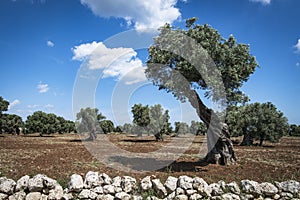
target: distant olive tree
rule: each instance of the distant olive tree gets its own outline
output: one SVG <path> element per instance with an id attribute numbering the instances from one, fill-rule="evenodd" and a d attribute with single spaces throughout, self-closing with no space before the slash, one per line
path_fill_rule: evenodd
<path id="1" fill-rule="evenodd" d="M 103 120 L 99 122 L 100 127 L 102 132 L 105 134 L 112 132 L 115 130 L 113 122 L 110 120 Z"/>
<path id="2" fill-rule="evenodd" d="M 4 97 L 0 96 L 0 132 L 1 134 L 4 130 L 2 129 L 5 127 L 2 127 L 6 124 L 6 120 L 4 118 L 2 113 L 8 110 L 9 102 L 2 98 Z"/>
<path id="3" fill-rule="evenodd" d="M 193 121 L 195 120 L 191 121 L 190 129 L 190 133 L 191 133 L 195 135 L 205 135 L 207 131 L 207 129 L 204 123 L 203 122 L 195 121 Z"/>
<path id="4" fill-rule="evenodd" d="M 175 125 L 175 131 L 176 135 L 185 134 L 189 133 L 190 131 L 188 124 L 184 122 L 176 122 L 174 123 Z"/>
<path id="5" fill-rule="evenodd" d="M 0 133 L 5 133 L 16 134 L 20 134 L 20 127 L 21 129 L 24 125 L 24 122 L 23 122 L 21 117 L 15 114 L 1 114 L 0 121 L 1 131 Z"/>
<path id="6" fill-rule="evenodd" d="M 300 137 L 300 125 L 297 126 L 296 124 L 291 124 L 290 127 L 289 132 L 289 136 L 295 136 Z"/>
<path id="7" fill-rule="evenodd" d="M 133 123 L 140 127 L 139 129 L 140 129 L 138 134 L 141 135 L 144 133 L 147 133 L 149 130 L 147 126 L 150 124 L 150 110 L 148 105 L 143 106 L 142 104 L 135 104 L 132 108 L 131 110 L 133 115 Z"/>
<path id="8" fill-rule="evenodd" d="M 270 102 L 265 103 L 258 103 L 248 104 L 244 106 L 237 107 L 233 107 L 228 110 L 230 110 L 227 115 L 227 122 L 230 126 L 232 136 L 243 136 L 243 140 L 241 145 L 253 145 L 254 140 L 259 140 L 259 145 L 262 146 L 264 141 L 278 142 L 281 137 L 289 133 L 289 125 L 287 119 L 281 111 L 277 110 L 276 106 Z"/>
<path id="9" fill-rule="evenodd" d="M 46 113 L 42 111 L 36 111 L 31 115 L 27 116 L 27 120 L 25 122 L 25 126 L 28 134 L 29 133 L 40 133 L 41 137 L 44 134 L 49 134 L 58 133 L 62 134 L 63 133 L 67 133 L 74 132 L 75 130 L 75 124 L 73 121 L 67 120 L 62 117 L 58 116 L 53 113 Z"/>
<path id="10" fill-rule="evenodd" d="M 131 131 L 132 133 L 134 132 L 139 134 L 140 135 L 143 133 L 152 134 L 161 139 L 163 134 L 167 134 L 171 132 L 172 132 L 172 128 L 170 122 L 169 124 L 170 115 L 169 117 L 169 112 L 168 110 L 164 110 L 162 106 L 159 104 L 154 105 L 149 107 L 148 105 L 143 106 L 142 104 L 136 104 L 132 107 L 133 119 L 133 123 L 137 126 L 133 126 Z"/>
<path id="11" fill-rule="evenodd" d="M 100 111 L 96 108 L 92 108 L 88 107 L 86 108 L 81 108 L 79 112 L 77 113 L 76 118 L 76 127 L 77 131 L 81 134 L 85 133 L 89 133 L 89 138 L 86 140 L 90 140 L 94 141 L 97 137 L 96 133 L 99 131 L 100 131 L 99 120 L 105 119 L 105 117 L 100 113 L 101 114 L 97 113 Z"/>

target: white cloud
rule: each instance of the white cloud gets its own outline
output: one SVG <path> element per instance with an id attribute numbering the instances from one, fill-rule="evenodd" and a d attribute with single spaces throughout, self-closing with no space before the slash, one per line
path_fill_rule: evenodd
<path id="1" fill-rule="evenodd" d="M 296 66 L 299 67 L 300 65 L 299 61 L 298 63 L 297 61 Z"/>
<path id="2" fill-rule="evenodd" d="M 40 93 L 44 93 L 48 91 L 49 89 L 49 88 L 48 84 L 43 84 L 40 82 L 37 87 L 37 88 L 39 92 Z"/>
<path id="3" fill-rule="evenodd" d="M 44 106 L 46 109 L 50 109 L 54 108 L 54 105 L 50 104 L 48 104 Z"/>
<path id="4" fill-rule="evenodd" d="M 32 105 L 29 105 L 26 107 L 31 108 L 36 108 L 40 106 L 36 104 Z"/>
<path id="5" fill-rule="evenodd" d="M 262 5 L 267 5 L 271 3 L 271 0 L 249 0 L 253 2 L 258 2 L 264 4 Z"/>
<path id="6" fill-rule="evenodd" d="M 296 45 L 294 47 L 296 48 L 296 52 L 300 53 L 300 39 L 298 39 L 298 41 Z"/>
<path id="7" fill-rule="evenodd" d="M 11 103 L 9 104 L 8 109 L 9 111 L 11 109 L 15 106 L 21 103 L 21 101 L 17 99 L 15 100 Z"/>
<path id="8" fill-rule="evenodd" d="M 55 44 L 51 41 L 49 39 L 47 42 L 47 46 L 52 47 L 54 47 Z"/>
<path id="9" fill-rule="evenodd" d="M 137 53 L 131 48 L 124 48 L 120 47 L 118 48 L 108 48 L 101 42 L 97 42 L 93 41 L 95 42 L 80 45 L 76 46 L 72 49 L 74 54 L 72 60 L 86 61 L 88 69 L 101 69 L 103 73 L 103 78 L 110 77 L 115 77 L 119 79 L 123 79 L 126 84 L 131 84 L 139 82 L 146 80 L 144 72 L 144 68 L 141 60 L 137 57 Z"/>
<path id="10" fill-rule="evenodd" d="M 124 19 L 127 23 L 127 25 L 133 25 L 137 30 L 142 31 L 146 29 L 151 28 L 157 29 L 166 23 L 172 23 L 181 16 L 179 9 L 175 7 L 177 0 L 132 0 L 128 1 L 120 0 L 81 0 L 81 4 L 85 5 L 91 9 L 95 15 L 108 18 L 111 17 L 120 18 Z"/>

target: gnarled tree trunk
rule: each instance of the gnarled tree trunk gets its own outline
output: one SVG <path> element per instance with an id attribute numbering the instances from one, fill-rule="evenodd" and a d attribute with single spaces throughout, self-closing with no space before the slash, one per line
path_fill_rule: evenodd
<path id="1" fill-rule="evenodd" d="M 228 125 L 220 121 L 216 114 L 210 109 L 206 107 L 195 90 L 191 90 L 189 95 L 187 96 L 191 104 L 196 110 L 199 117 L 205 124 L 208 130 L 207 134 L 207 138 L 208 152 L 205 159 L 208 163 L 226 165 L 233 164 L 237 161 L 235 154 L 232 141 L 230 140 L 230 136 L 229 129 Z"/>
<path id="2" fill-rule="evenodd" d="M 240 145 L 243 146 L 249 146 L 253 145 L 253 139 L 249 132 L 247 130 L 243 130 L 244 136 L 243 135 L 243 140 Z"/>

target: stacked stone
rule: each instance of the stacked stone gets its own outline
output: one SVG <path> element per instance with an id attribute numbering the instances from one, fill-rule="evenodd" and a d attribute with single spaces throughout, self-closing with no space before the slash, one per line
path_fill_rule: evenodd
<path id="1" fill-rule="evenodd" d="M 293 180 L 282 182 L 274 182 L 274 184 L 266 182 L 260 183 L 249 180 L 242 180 L 239 184 L 235 182 L 227 183 L 220 181 L 217 183 L 208 184 L 203 178 L 183 176 L 178 177 L 169 176 L 163 184 L 160 179 L 153 176 L 148 176 L 140 180 L 139 185 L 134 178 L 127 176 L 110 178 L 107 174 L 89 171 L 86 175 L 84 179 L 79 174 L 73 174 L 70 178 L 67 189 L 63 189 L 56 180 L 50 178 L 44 175 L 39 174 L 31 178 L 27 175 L 22 177 L 16 183 L 14 180 L 3 177 L 0 178 L 0 200 L 67 200 L 71 199 L 112 200 L 137 200 L 148 199 L 146 200 L 173 199 L 185 200 L 192 199 L 234 200 L 267 199 L 300 199 L 300 183 Z"/>

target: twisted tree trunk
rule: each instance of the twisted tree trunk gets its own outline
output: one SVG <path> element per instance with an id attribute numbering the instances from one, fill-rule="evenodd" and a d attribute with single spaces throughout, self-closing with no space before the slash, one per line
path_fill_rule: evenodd
<path id="1" fill-rule="evenodd" d="M 195 90 L 191 90 L 188 96 L 187 96 L 191 104 L 196 110 L 199 117 L 205 124 L 208 130 L 207 134 L 207 138 L 208 152 L 205 159 L 208 163 L 224 165 L 234 164 L 237 160 L 235 154 L 232 141 L 230 140 L 230 136 L 229 129 L 228 125 L 220 121 L 219 117 L 210 109 L 206 107 Z"/>
<path id="2" fill-rule="evenodd" d="M 249 131 L 246 130 L 246 128 L 243 128 L 243 132 L 244 134 L 242 143 L 239 145 L 244 146 L 249 146 L 253 145 L 253 136 L 252 138 L 249 132 Z"/>

